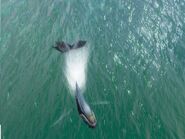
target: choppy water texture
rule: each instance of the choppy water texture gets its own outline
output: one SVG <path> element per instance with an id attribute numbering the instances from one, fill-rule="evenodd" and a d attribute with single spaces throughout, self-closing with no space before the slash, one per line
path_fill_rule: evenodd
<path id="1" fill-rule="evenodd" d="M 49 0 L 42 1 L 36 0 L 1 0 L 1 7 L 0 65 L 0 121 L 3 139 L 51 139 L 68 138 L 72 139 L 76 138 L 83 139 L 89 138 L 104 139 L 141 139 L 145 138 L 150 139 L 185 139 L 185 0 L 141 0 L 137 1 L 131 0 Z M 98 122 L 96 129 L 91 129 L 86 126 L 78 116 L 75 102 L 69 91 L 67 80 L 64 74 L 65 58 L 61 53 L 51 48 L 57 40 L 64 40 L 72 44 L 79 39 L 87 40 L 90 53 L 87 67 L 86 88 L 84 95 L 94 111 Z"/>

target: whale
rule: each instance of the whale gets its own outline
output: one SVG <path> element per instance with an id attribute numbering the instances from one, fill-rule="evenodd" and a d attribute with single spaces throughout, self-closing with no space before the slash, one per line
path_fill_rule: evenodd
<path id="1" fill-rule="evenodd" d="M 77 41 L 76 43 L 72 44 L 72 45 L 63 41 L 57 41 L 55 45 L 55 46 L 52 47 L 54 48 L 62 53 L 64 53 L 74 49 L 77 49 L 85 46 L 86 42 L 87 41 L 81 40 Z"/>
<path id="2" fill-rule="evenodd" d="M 96 122 L 97 124 L 96 118 L 93 111 L 92 111 L 90 107 L 87 103 L 84 97 L 80 91 L 80 87 L 79 89 L 77 82 L 76 84 L 76 90 L 75 97 L 77 106 L 78 112 L 80 116 L 83 120 L 90 128 L 95 128 L 96 126 Z"/>

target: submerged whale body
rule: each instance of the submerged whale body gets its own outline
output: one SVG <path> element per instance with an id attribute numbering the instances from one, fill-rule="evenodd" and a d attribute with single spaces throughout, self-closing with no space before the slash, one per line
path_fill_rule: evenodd
<path id="1" fill-rule="evenodd" d="M 59 42 L 61 41 L 56 42 L 56 46 L 55 44 L 54 48 L 63 53 L 66 52 L 71 51 L 69 50 L 80 48 L 85 46 L 86 42 L 87 41 L 79 40 L 78 42 L 71 45 L 71 44 L 66 43 L 63 41 Z"/>
<path id="2" fill-rule="evenodd" d="M 80 92 L 80 90 L 77 83 L 76 84 L 76 92 L 75 97 L 77 105 L 77 108 L 79 113 L 81 117 L 85 122 L 85 123 L 89 125 L 89 127 L 94 128 L 96 127 L 96 119 L 94 113 L 90 108 L 88 104 L 86 102 L 83 96 Z"/>

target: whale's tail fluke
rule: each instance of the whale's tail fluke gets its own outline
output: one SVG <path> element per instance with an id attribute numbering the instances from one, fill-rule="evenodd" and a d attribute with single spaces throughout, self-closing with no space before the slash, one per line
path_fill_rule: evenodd
<path id="1" fill-rule="evenodd" d="M 87 41 L 82 40 L 79 40 L 78 42 L 72 45 L 72 49 L 80 48 L 84 46 L 85 46 L 86 42 Z"/>
<path id="2" fill-rule="evenodd" d="M 71 45 L 71 44 L 66 43 L 63 41 L 59 42 L 61 41 L 57 41 L 55 46 L 52 47 L 63 53 L 68 51 L 72 49 L 75 49 L 80 48 L 84 46 L 85 46 L 86 42 L 87 41 L 79 40 L 78 42 Z"/>

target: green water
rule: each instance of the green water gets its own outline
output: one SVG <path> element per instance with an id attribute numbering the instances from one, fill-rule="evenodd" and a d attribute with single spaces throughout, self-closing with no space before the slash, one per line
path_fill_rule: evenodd
<path id="1" fill-rule="evenodd" d="M 175 139 L 185 139 L 185 0 L 141 0 L 137 1 L 129 0 L 60 0 L 47 0 L 43 1 L 35 0 L 1 0 L 1 23 L 0 46 L 0 121 L 2 132 L 2 139 L 95 139 Z M 64 73 L 64 55 L 51 48 L 57 40 L 63 40 L 72 43 L 79 39 L 87 40 L 90 50 L 88 65 L 86 88 L 84 95 L 94 112 L 98 121 L 96 129 L 90 129 L 80 118 L 77 111 L 74 98 L 70 95 L 68 85 Z"/>

